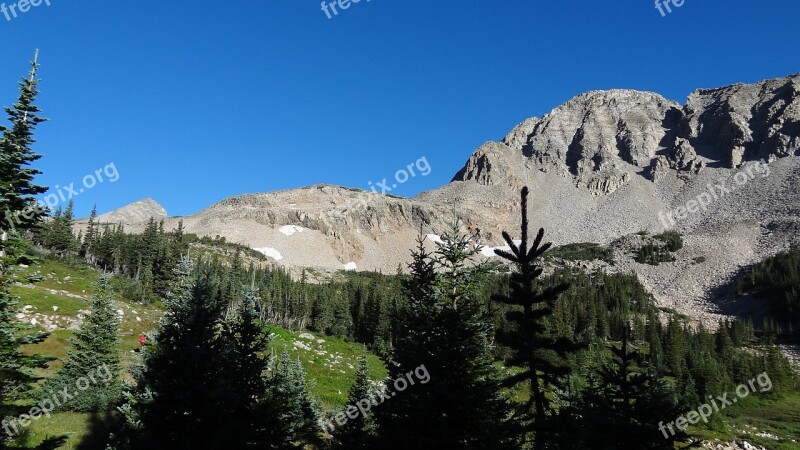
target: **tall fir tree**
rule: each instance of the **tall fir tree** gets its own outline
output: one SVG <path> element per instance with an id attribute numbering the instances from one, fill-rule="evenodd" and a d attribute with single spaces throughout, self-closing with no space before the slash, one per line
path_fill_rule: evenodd
<path id="1" fill-rule="evenodd" d="M 303 442 L 313 441 L 317 425 L 317 405 L 311 394 L 302 367 L 287 354 L 276 361 L 264 356 L 270 337 L 255 307 L 260 302 L 253 287 L 246 292 L 231 318 L 224 320 L 228 306 L 219 298 L 221 292 L 212 273 L 196 274 L 190 260 L 184 257 L 175 268 L 175 280 L 164 302 L 166 311 L 152 344 L 143 350 L 143 365 L 134 371 L 136 385 L 131 387 L 124 406 L 125 426 L 112 440 L 111 448 L 128 450 L 187 448 L 214 450 L 233 448 L 264 448 L 272 450 L 288 450 Z"/>
<path id="2" fill-rule="evenodd" d="M 332 432 L 333 438 L 333 448 L 341 450 L 370 450 L 376 447 L 376 428 L 374 416 L 370 411 L 365 414 L 359 414 L 355 419 L 351 419 L 342 426 L 338 427 Z M 372 401 L 375 394 L 375 388 L 370 377 L 367 356 L 362 356 L 359 360 L 354 383 L 349 390 L 347 407 L 354 407 L 364 400 Z"/>
<path id="3" fill-rule="evenodd" d="M 273 450 L 287 450 L 301 448 L 305 443 L 317 441 L 318 431 L 319 405 L 310 392 L 310 386 L 305 373 L 298 359 L 292 357 L 285 351 L 272 363 L 267 381 L 267 390 L 262 408 L 265 418 L 264 429 L 267 434 L 265 441 L 269 442 L 268 449 Z"/>
<path id="4" fill-rule="evenodd" d="M 61 409 L 82 412 L 102 412 L 107 410 L 118 402 L 121 394 L 119 345 L 120 341 L 119 326 L 120 322 L 112 302 L 112 295 L 108 277 L 102 275 L 96 283 L 96 292 L 92 298 L 90 314 L 86 317 L 82 325 L 69 340 L 70 347 L 67 352 L 67 357 L 62 368 L 55 377 L 46 382 L 43 390 L 47 392 L 60 392 L 64 389 L 72 390 L 80 379 L 94 380 L 91 388 L 60 406 Z"/>
<path id="5" fill-rule="evenodd" d="M 502 391 L 497 370 L 493 365 L 488 340 L 491 332 L 485 312 L 487 306 L 476 299 L 480 268 L 476 268 L 471 260 L 476 252 L 469 238 L 458 233 L 455 222 L 450 232 L 444 236 L 435 255 L 429 254 L 424 245 L 425 239 L 420 235 L 410 268 L 412 272 L 405 285 L 408 298 L 408 305 L 401 320 L 402 324 L 389 368 L 390 379 L 404 378 L 409 371 L 423 366 L 430 376 L 429 382 L 411 387 L 376 409 L 381 447 L 388 449 L 438 448 L 443 449 L 518 449 L 512 428 L 510 406 Z"/>
<path id="6" fill-rule="evenodd" d="M 310 437 L 316 424 L 317 405 L 310 395 L 304 374 L 294 362 L 286 360 L 275 361 L 265 355 L 270 339 L 268 330 L 260 319 L 255 306 L 260 302 L 253 285 L 245 293 L 234 317 L 226 324 L 223 338 L 227 348 L 223 376 L 226 381 L 227 397 L 219 412 L 220 420 L 230 422 L 227 427 L 230 431 L 228 441 L 229 448 L 245 448 L 279 450 L 291 448 L 297 442 Z M 274 369 L 275 376 L 266 375 Z"/>
<path id="7" fill-rule="evenodd" d="M 11 128 L 0 125 L 0 214 L 1 220 L 0 233 L 11 231 L 22 232 L 36 228 L 46 213 L 35 197 L 46 192 L 48 188 L 35 184 L 35 177 L 42 173 L 30 165 L 40 159 L 41 155 L 33 151 L 32 146 L 35 142 L 34 135 L 37 126 L 46 120 L 37 115 L 41 110 L 34 104 L 39 93 L 37 73 L 39 67 L 37 54 L 31 64 L 31 69 L 27 77 L 23 78 L 20 84 L 20 95 L 13 107 L 5 108 Z"/>
<path id="8" fill-rule="evenodd" d="M 85 234 L 82 239 L 79 239 L 80 247 L 79 255 L 83 257 L 88 264 L 93 265 L 95 260 L 95 258 L 93 254 L 94 248 L 99 238 L 99 233 L 97 221 L 97 210 L 96 205 L 92 208 L 87 225 Z"/>
<path id="9" fill-rule="evenodd" d="M 41 231 L 41 242 L 45 247 L 54 252 L 56 256 L 63 257 L 68 255 L 78 250 L 78 243 L 73 232 L 74 222 L 74 201 L 70 200 L 67 204 L 65 210 L 59 207 L 55 212 L 53 217 Z"/>
<path id="10" fill-rule="evenodd" d="M 9 426 L 18 423 L 14 417 L 29 410 L 24 403 L 39 379 L 34 374 L 34 369 L 44 369 L 50 358 L 26 355 L 21 352 L 21 345 L 41 343 L 48 336 L 44 333 L 32 332 L 17 320 L 18 300 L 10 291 L 10 286 L 19 280 L 15 270 L 23 260 L 28 262 L 25 253 L 29 244 L 20 237 L 37 228 L 46 212 L 36 200 L 36 196 L 48 190 L 36 184 L 35 177 L 41 173 L 30 165 L 42 157 L 30 148 L 35 143 L 34 134 L 36 126 L 45 120 L 36 115 L 40 111 L 34 103 L 38 93 L 38 50 L 28 75 L 20 84 L 20 95 L 13 107 L 5 109 L 11 124 L 10 128 L 0 125 L 0 416 L 12 431 L 10 437 L 6 429 L 0 436 L 0 449 L 7 449 L 22 430 Z M 66 436 L 47 439 L 35 448 L 39 450 L 58 449 L 66 440 Z M 21 442 L 14 442 L 14 448 L 26 448 Z"/>
<path id="11" fill-rule="evenodd" d="M 620 347 L 611 346 L 612 362 L 603 366 L 598 372 L 596 379 L 584 392 L 579 413 L 582 419 L 578 435 L 582 442 L 573 443 L 573 448 L 584 448 L 592 450 L 673 450 L 676 443 L 686 443 L 688 435 L 678 429 L 675 434 L 663 433 L 659 428 L 665 418 L 679 417 L 682 412 L 675 399 L 675 393 L 667 382 L 658 379 L 653 371 L 642 367 L 643 357 L 629 342 L 630 330 L 624 330 Z"/>
<path id="12" fill-rule="evenodd" d="M 165 450 L 174 448 L 221 449 L 225 447 L 229 431 L 220 420 L 216 405 L 226 405 L 225 381 L 222 377 L 224 361 L 219 334 L 225 307 L 213 297 L 213 286 L 206 275 L 195 278 L 192 262 L 184 258 L 175 269 L 176 280 L 171 291 L 165 300 L 166 311 L 159 328 L 152 340 L 153 344 L 143 350 L 143 367 L 135 372 L 136 385 L 129 399 L 129 406 L 125 408 L 128 428 L 122 432 L 114 444 L 117 448 Z"/>
<path id="13" fill-rule="evenodd" d="M 585 346 L 569 338 L 557 336 L 548 321 L 552 318 L 559 295 L 568 289 L 568 285 L 563 283 L 542 288 L 537 285 L 537 279 L 543 274 L 543 268 L 538 261 L 551 246 L 550 242 L 542 244 L 545 229 L 540 229 L 533 243 L 529 248 L 528 233 L 529 228 L 527 206 L 528 188 L 524 187 L 521 192 L 521 241 L 518 246 L 507 232 L 502 232 L 510 251 L 495 249 L 497 255 L 515 264 L 517 269 L 510 277 L 511 291 L 509 295 L 496 295 L 493 300 L 511 305 L 513 309 L 507 315 L 507 320 L 515 326 L 503 337 L 513 354 L 507 364 L 524 369 L 506 380 L 509 387 L 525 383 L 530 391 L 530 399 L 524 407 L 520 417 L 528 431 L 534 431 L 534 449 L 539 450 L 546 448 L 548 443 L 556 441 L 558 421 L 553 419 L 556 413 L 547 395 L 548 387 L 564 388 L 563 381 L 572 370 L 569 358 Z"/>

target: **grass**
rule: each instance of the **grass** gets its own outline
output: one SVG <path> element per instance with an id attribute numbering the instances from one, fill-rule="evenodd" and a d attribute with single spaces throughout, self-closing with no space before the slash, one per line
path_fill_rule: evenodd
<path id="1" fill-rule="evenodd" d="M 310 333 L 295 333 L 272 327 L 273 339 L 270 346 L 277 353 L 287 350 L 294 357 L 299 357 L 309 380 L 313 381 L 314 385 L 312 391 L 321 402 L 323 407 L 327 409 L 332 409 L 345 406 L 350 386 L 354 383 L 358 359 L 363 355 L 367 355 L 372 380 L 384 380 L 388 374 L 382 362 L 377 356 L 370 354 L 363 345 L 347 342 L 341 339 L 328 337 Z M 304 339 L 299 336 L 312 335 L 315 339 Z M 296 342 L 303 343 L 303 347 L 295 346 Z"/>
<path id="2" fill-rule="evenodd" d="M 574 243 L 553 248 L 544 255 L 550 258 L 560 258 L 572 261 L 592 261 L 599 260 L 604 261 L 610 264 L 614 264 L 613 249 L 594 243 Z"/>
<path id="3" fill-rule="evenodd" d="M 750 397 L 723 411 L 727 424 L 723 430 L 713 430 L 703 427 L 689 428 L 693 435 L 708 440 L 718 440 L 728 442 L 735 440 L 741 441 L 745 440 L 750 443 L 758 446 L 762 446 L 770 450 L 800 450 L 800 392 L 792 392 L 780 397 Z M 776 436 L 778 440 L 765 436 L 764 432 Z"/>
<path id="4" fill-rule="evenodd" d="M 33 277 L 40 277 L 43 279 L 35 283 L 40 288 L 71 292 L 73 294 L 84 296 L 94 291 L 93 285 L 100 273 L 87 267 L 76 266 L 53 260 L 46 259 L 34 265 L 21 271 L 21 276 L 23 279 Z"/>
<path id="5" fill-rule="evenodd" d="M 88 302 L 84 300 L 51 293 L 43 289 L 20 286 L 11 286 L 11 293 L 19 298 L 21 306 L 33 306 L 35 312 L 48 315 L 61 316 L 77 316 L 80 310 L 89 308 Z M 59 307 L 57 311 L 54 311 L 53 306 Z"/>

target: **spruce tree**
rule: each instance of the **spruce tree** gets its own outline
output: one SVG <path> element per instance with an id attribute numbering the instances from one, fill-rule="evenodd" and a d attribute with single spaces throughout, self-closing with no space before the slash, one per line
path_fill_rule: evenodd
<path id="1" fill-rule="evenodd" d="M 34 391 L 33 384 L 39 380 L 34 374 L 34 369 L 44 369 L 50 358 L 23 355 L 20 349 L 22 345 L 40 343 L 48 337 L 45 333 L 31 332 L 16 319 L 18 301 L 9 291 L 10 286 L 19 280 L 14 270 L 25 257 L 28 243 L 21 239 L 26 232 L 37 228 L 46 212 L 36 200 L 36 196 L 45 192 L 46 188 L 35 184 L 34 178 L 41 173 L 30 165 L 42 157 L 32 151 L 31 146 L 35 141 L 33 137 L 36 126 L 45 120 L 36 115 L 40 111 L 34 102 L 38 94 L 36 74 L 39 65 L 35 57 L 28 77 L 21 82 L 19 100 L 10 108 L 5 108 L 11 127 L 0 125 L 0 296 L 0 418 L 14 420 L 10 415 L 17 415 L 28 410 L 21 401 Z M 63 445 L 67 438 L 63 437 L 49 438 L 35 448 L 39 450 L 55 449 Z M 4 433 L 0 437 L 0 449 L 7 449 L 12 439 Z M 15 442 L 14 448 L 26 448 Z"/>
<path id="2" fill-rule="evenodd" d="M 285 350 L 278 359 L 271 365 L 270 374 L 267 379 L 267 392 L 264 398 L 263 408 L 265 420 L 264 429 L 266 436 L 264 440 L 270 443 L 265 447 L 271 450 L 286 450 L 298 448 L 298 443 L 315 441 L 318 430 L 319 405 L 310 393 L 310 387 L 303 369 L 298 359 L 293 359 Z"/>
<path id="3" fill-rule="evenodd" d="M 34 103 L 39 93 L 38 88 L 39 81 L 36 77 L 39 65 L 35 57 L 29 74 L 20 84 L 20 94 L 17 102 L 11 108 L 5 108 L 11 128 L 0 125 L 0 194 L 0 223 L 0 233 L 11 231 L 21 232 L 33 229 L 38 225 L 46 213 L 35 197 L 46 192 L 47 188 L 36 184 L 34 178 L 42 172 L 30 166 L 42 157 L 30 148 L 35 143 L 34 134 L 36 127 L 46 120 L 36 115 L 41 111 Z"/>
<path id="4" fill-rule="evenodd" d="M 375 422 L 372 412 L 365 414 L 360 414 L 354 419 L 350 419 L 346 424 L 335 429 L 332 434 L 333 436 L 334 448 L 344 450 L 370 450 L 376 447 L 375 436 Z M 370 378 L 368 363 L 366 356 L 362 356 L 359 361 L 354 384 L 350 387 L 348 398 L 348 408 L 357 406 L 361 400 L 372 400 L 375 394 L 375 389 Z"/>
<path id="5" fill-rule="evenodd" d="M 59 207 L 44 231 L 43 242 L 44 246 L 52 251 L 58 256 L 64 257 L 78 249 L 78 243 L 73 233 L 74 221 L 74 203 L 71 199 L 64 210 Z"/>
<path id="6" fill-rule="evenodd" d="M 390 380 L 404 379 L 413 368 L 424 367 L 431 377 L 429 383 L 418 383 L 388 400 L 376 409 L 381 446 L 388 449 L 411 449 L 426 448 L 449 449 L 517 449 L 518 445 L 510 428 L 510 406 L 502 392 L 497 369 L 493 366 L 488 341 L 491 332 L 486 315 L 486 305 L 477 300 L 480 268 L 473 265 L 471 259 L 476 252 L 469 239 L 457 232 L 457 224 L 453 224 L 450 233 L 443 236 L 436 255 L 429 254 L 424 246 L 424 236 L 419 237 L 410 267 L 412 272 L 405 285 L 409 304 L 404 311 L 392 361 L 389 365 Z"/>
<path id="7" fill-rule="evenodd" d="M 219 336 L 224 308 L 213 296 L 213 286 L 207 275 L 202 275 L 195 279 L 192 262 L 184 258 L 175 269 L 176 280 L 171 291 L 164 302 L 166 310 L 159 328 L 152 340 L 153 344 L 143 350 L 143 367 L 135 372 L 136 386 L 129 398 L 129 407 L 125 408 L 129 428 L 124 431 L 115 445 L 120 448 L 163 450 L 175 448 L 216 449 L 225 448 L 228 432 L 218 414 L 217 405 L 226 405 L 225 381 L 222 377 L 224 364 Z"/>
<path id="8" fill-rule="evenodd" d="M 570 339 L 556 335 L 548 322 L 553 314 L 558 296 L 568 288 L 567 284 L 558 284 L 543 288 L 536 285 L 543 271 L 540 259 L 551 246 L 550 242 L 543 244 L 544 229 L 540 229 L 533 243 L 529 248 L 527 206 L 528 188 L 524 187 L 521 192 L 521 242 L 518 246 L 507 232 L 502 232 L 510 251 L 496 249 L 494 253 L 516 265 L 516 271 L 510 276 L 511 294 L 495 296 L 494 300 L 510 305 L 514 308 L 507 314 L 507 320 L 515 326 L 505 337 L 506 343 L 512 350 L 512 356 L 506 365 L 524 368 L 521 372 L 507 378 L 508 387 L 524 383 L 529 387 L 531 397 L 523 409 L 527 429 L 535 433 L 534 448 L 538 450 L 546 448 L 548 442 L 554 442 L 557 432 L 555 428 L 556 421 L 552 420 L 555 413 L 546 392 L 550 386 L 563 387 L 564 378 L 572 371 L 569 358 L 585 346 Z"/>
<path id="9" fill-rule="evenodd" d="M 229 319 L 223 319 L 228 306 L 219 298 L 220 291 L 211 273 L 195 275 L 192 263 L 185 256 L 174 269 L 175 280 L 164 302 L 166 311 L 159 329 L 151 340 L 153 344 L 143 349 L 143 366 L 134 370 L 136 385 L 131 387 L 127 403 L 121 408 L 127 424 L 113 439 L 112 448 L 137 450 L 143 448 L 158 450 L 176 448 L 219 450 L 230 448 L 263 448 L 275 450 L 287 450 L 302 442 L 312 441 L 317 430 L 317 405 L 310 393 L 303 368 L 286 354 L 276 361 L 264 356 L 270 338 L 256 308 L 259 301 L 253 286 L 247 291 Z"/>
<path id="10" fill-rule="evenodd" d="M 96 222 L 97 218 L 96 204 L 92 209 L 87 225 L 86 232 L 82 240 L 79 238 L 80 246 L 80 256 L 83 257 L 88 264 L 94 264 L 95 257 L 93 254 L 94 248 L 99 238 L 99 233 L 98 226 Z"/>
<path id="11" fill-rule="evenodd" d="M 677 429 L 675 434 L 660 431 L 660 426 L 665 419 L 670 420 L 679 417 L 682 412 L 675 401 L 675 394 L 669 384 L 656 378 L 652 371 L 642 367 L 643 357 L 629 342 L 629 330 L 624 330 L 620 347 L 612 346 L 612 363 L 604 365 L 597 373 L 599 380 L 584 391 L 580 414 L 582 421 L 580 429 L 583 441 L 573 447 L 595 450 L 639 450 L 648 449 L 671 450 L 675 448 L 675 443 L 688 441 L 687 434 Z"/>
<path id="12" fill-rule="evenodd" d="M 120 341 L 118 317 L 113 307 L 111 291 L 108 276 L 103 276 L 96 282 L 96 291 L 91 302 L 91 311 L 81 326 L 69 340 L 70 347 L 67 352 L 67 358 L 62 368 L 55 377 L 46 383 L 43 390 L 47 392 L 59 392 L 64 389 L 73 390 L 79 379 L 88 379 L 93 381 L 90 389 L 61 405 L 61 409 L 82 412 L 99 412 L 106 411 L 119 400 L 121 393 L 121 385 L 119 380 L 120 364 L 119 347 Z"/>
<path id="13" fill-rule="evenodd" d="M 274 425 L 282 418 L 270 416 L 270 399 L 266 397 L 269 387 L 266 375 L 271 365 L 270 358 L 264 354 L 270 340 L 269 334 L 256 309 L 259 300 L 254 286 L 251 286 L 237 308 L 235 316 L 226 323 L 222 338 L 227 344 L 223 376 L 227 381 L 228 398 L 225 405 L 220 405 L 220 420 L 229 421 L 230 434 L 228 441 L 230 448 L 276 448 Z"/>

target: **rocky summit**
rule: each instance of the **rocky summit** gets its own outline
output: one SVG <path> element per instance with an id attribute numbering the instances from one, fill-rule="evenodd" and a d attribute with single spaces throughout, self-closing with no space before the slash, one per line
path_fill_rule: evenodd
<path id="1" fill-rule="evenodd" d="M 166 212 L 152 200 L 141 201 L 99 217 L 104 222 L 124 223 L 128 231 L 140 230 L 149 218 L 165 219 L 167 229 L 177 227 L 180 219 L 188 232 L 225 239 L 257 249 L 281 265 L 291 268 L 311 267 L 320 270 L 368 270 L 393 272 L 408 262 L 415 239 L 421 230 L 433 244 L 445 231 L 455 209 L 467 229 L 478 237 L 484 257 L 493 258 L 493 248 L 504 246 L 500 234 L 504 229 L 518 235 L 518 190 L 526 184 L 531 190 L 532 226 L 546 228 L 546 238 L 558 245 L 589 241 L 612 247 L 616 264 L 592 263 L 594 269 L 635 273 L 662 304 L 700 319 L 715 319 L 718 314 L 745 306 L 726 304 L 723 286 L 742 268 L 797 243 L 800 218 L 800 74 L 760 82 L 694 91 L 683 106 L 656 93 L 622 90 L 596 91 L 580 94 L 541 118 L 530 118 L 513 128 L 501 142 L 489 141 L 473 152 L 451 183 L 409 199 L 328 185 L 228 198 L 192 216 L 166 219 Z M 675 254 L 675 261 L 654 266 L 635 262 L 633 256 L 640 239 L 671 228 L 682 234 L 686 245 Z"/>

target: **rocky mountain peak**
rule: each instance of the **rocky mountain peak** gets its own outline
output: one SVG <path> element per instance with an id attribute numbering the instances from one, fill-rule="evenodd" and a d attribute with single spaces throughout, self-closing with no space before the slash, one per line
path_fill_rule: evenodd
<path id="1" fill-rule="evenodd" d="M 529 177 L 528 171 L 554 172 L 589 190 L 593 194 L 611 194 L 638 175 L 657 181 L 672 171 L 683 178 L 696 175 L 710 163 L 735 168 L 747 161 L 763 159 L 770 160 L 796 154 L 800 145 L 800 78 L 800 74 L 747 85 L 739 84 L 722 88 L 694 91 L 684 107 L 655 93 L 621 89 L 588 92 L 577 96 L 540 118 L 528 118 L 512 130 L 500 143 L 488 142 L 476 151 L 453 181 L 472 181 L 487 185 L 522 185 Z"/>
<path id="2" fill-rule="evenodd" d="M 151 218 L 157 220 L 166 219 L 169 217 L 165 208 L 152 198 L 146 198 L 123 207 L 101 215 L 97 217 L 97 222 L 108 223 L 120 223 L 124 224 L 139 223 L 147 221 Z"/>

